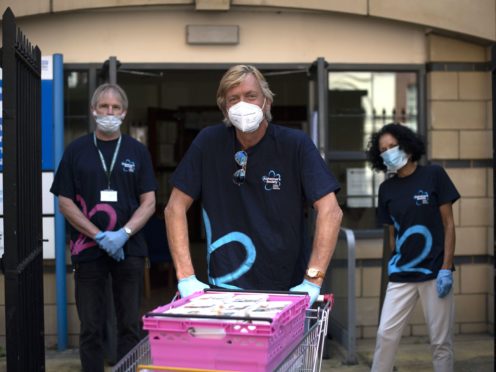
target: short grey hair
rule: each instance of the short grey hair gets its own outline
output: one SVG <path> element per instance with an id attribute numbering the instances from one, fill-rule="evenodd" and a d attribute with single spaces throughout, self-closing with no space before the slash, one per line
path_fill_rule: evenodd
<path id="1" fill-rule="evenodd" d="M 96 88 L 93 94 L 91 101 L 91 107 L 94 109 L 102 96 L 108 92 L 112 92 L 116 96 L 120 97 L 121 103 L 124 111 L 127 111 L 128 107 L 128 98 L 124 90 L 117 84 L 108 83 L 104 83 Z"/>

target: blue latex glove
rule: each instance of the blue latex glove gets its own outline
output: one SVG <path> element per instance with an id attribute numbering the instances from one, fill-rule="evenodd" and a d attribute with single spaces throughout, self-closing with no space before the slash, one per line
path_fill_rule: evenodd
<path id="1" fill-rule="evenodd" d="M 128 234 L 127 234 L 123 228 L 116 231 L 107 231 L 103 232 L 103 238 L 99 233 L 95 238 L 102 249 L 106 251 L 111 257 L 117 261 L 120 261 L 124 259 L 124 254 L 123 247 L 129 238 Z"/>
<path id="2" fill-rule="evenodd" d="M 439 298 L 442 298 L 446 296 L 450 291 L 452 287 L 453 280 L 452 271 L 450 270 L 445 269 L 441 269 L 438 274 L 436 281 L 436 285 Z"/>
<path id="3" fill-rule="evenodd" d="M 192 294 L 203 290 L 210 287 L 209 285 L 202 282 L 197 279 L 195 275 L 188 276 L 190 277 L 183 278 L 178 281 L 178 289 L 182 298 L 184 298 Z"/>
<path id="4" fill-rule="evenodd" d="M 124 260 L 125 256 L 123 247 L 119 248 L 114 254 L 110 255 L 112 258 L 118 262 Z"/>
<path id="5" fill-rule="evenodd" d="M 309 307 L 312 307 L 313 304 L 317 299 L 320 294 L 321 287 L 305 279 L 301 284 L 290 289 L 290 291 L 295 292 L 306 292 L 310 295 L 310 300 Z"/>
<path id="6" fill-rule="evenodd" d="M 104 232 L 100 231 L 100 232 L 96 234 L 94 238 L 97 243 L 98 243 L 103 239 L 105 235 Z"/>

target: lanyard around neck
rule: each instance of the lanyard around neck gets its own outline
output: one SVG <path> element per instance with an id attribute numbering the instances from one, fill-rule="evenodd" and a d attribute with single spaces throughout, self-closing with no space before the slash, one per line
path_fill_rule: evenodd
<path id="1" fill-rule="evenodd" d="M 98 147 L 97 142 L 96 135 L 94 131 L 93 135 L 94 143 L 99 155 L 103 169 L 107 177 L 108 185 L 108 189 L 110 189 L 110 182 L 111 174 L 115 165 L 116 159 L 120 148 L 122 137 L 120 135 L 115 149 L 112 158 L 110 169 L 107 169 L 106 163 L 102 153 Z"/>

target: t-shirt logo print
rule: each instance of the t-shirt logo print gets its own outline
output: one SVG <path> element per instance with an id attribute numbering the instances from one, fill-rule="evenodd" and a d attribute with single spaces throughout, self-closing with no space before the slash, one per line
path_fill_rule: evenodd
<path id="1" fill-rule="evenodd" d="M 281 175 L 272 170 L 270 170 L 267 176 L 263 176 L 262 179 L 265 185 L 265 190 L 269 191 L 274 190 L 280 190 L 281 186 Z"/>
<path id="2" fill-rule="evenodd" d="M 415 201 L 417 206 L 426 205 L 430 204 L 429 203 L 429 196 L 428 192 L 422 191 L 424 190 L 419 190 L 413 197 Z"/>
<path id="3" fill-rule="evenodd" d="M 136 167 L 134 162 L 128 159 L 127 159 L 121 163 L 122 167 L 124 172 L 128 172 L 133 173 L 135 172 L 135 167 Z"/>

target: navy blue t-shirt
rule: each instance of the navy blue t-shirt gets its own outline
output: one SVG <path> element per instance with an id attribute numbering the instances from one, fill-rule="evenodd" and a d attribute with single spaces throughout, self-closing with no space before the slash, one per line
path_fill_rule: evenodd
<path id="1" fill-rule="evenodd" d="M 108 180 L 103 168 L 97 149 L 94 144 L 93 133 L 81 137 L 72 142 L 66 149 L 57 171 L 50 191 L 57 196 L 62 196 L 72 199 L 83 213 L 87 217 L 99 228 L 103 231 L 109 230 L 113 231 L 118 230 L 127 223 L 140 204 L 140 194 L 156 190 L 157 186 L 148 149 L 130 136 L 122 135 L 122 141 L 110 179 L 110 188 L 117 191 L 118 197 L 118 202 L 100 202 L 100 191 L 108 189 Z M 70 248 L 73 262 L 91 261 L 107 253 L 98 247 L 95 241 L 80 233 L 71 226 L 71 235 Z M 135 256 L 147 256 L 146 244 L 142 232 L 139 231 L 130 238 L 125 247 L 125 254 Z M 113 154 L 118 140 L 108 141 L 97 140 L 97 144 L 105 159 L 107 169 L 110 169 Z"/>
<path id="2" fill-rule="evenodd" d="M 221 124 L 205 128 L 197 136 L 171 178 L 172 185 L 195 199 L 201 198 L 207 242 L 207 257 L 209 282 L 217 286 L 236 289 L 286 290 L 302 281 L 309 254 L 309 243 L 306 231 L 305 208 L 325 195 L 339 190 L 339 184 L 326 165 L 315 146 L 304 132 L 271 124 L 261 141 L 246 151 L 248 155 L 245 182 L 238 186 L 233 181 L 233 174 L 239 167 L 233 157 L 240 148 L 233 128 Z"/>
<path id="3" fill-rule="evenodd" d="M 456 202 L 460 196 L 454 185 L 443 168 L 437 165 L 422 166 L 418 165 L 414 173 L 406 177 L 399 177 L 395 176 L 383 182 L 379 189 L 379 219 L 381 223 L 394 225 L 396 246 L 388 265 L 389 280 L 393 282 L 417 282 L 430 280 L 436 277 L 442 265 L 444 256 L 444 228 L 439 208 L 443 204 Z"/>

